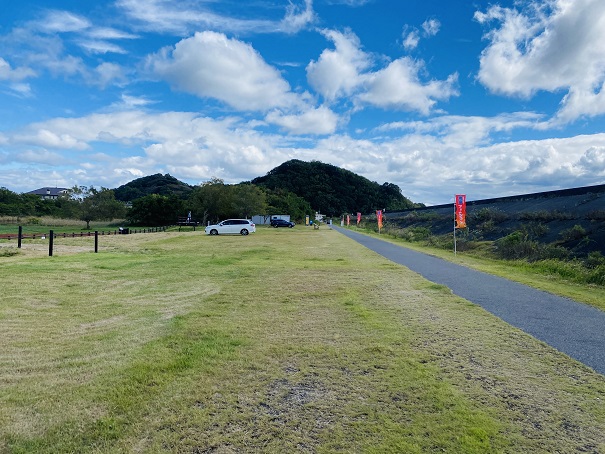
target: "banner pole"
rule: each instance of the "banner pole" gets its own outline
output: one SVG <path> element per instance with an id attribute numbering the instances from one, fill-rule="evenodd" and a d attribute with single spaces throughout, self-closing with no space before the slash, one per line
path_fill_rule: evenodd
<path id="1" fill-rule="evenodd" d="M 453 233 L 454 239 L 454 254 L 456 257 L 457 253 L 456 236 L 456 219 L 454 219 L 454 229 Z M 456 217 L 456 212 L 455 215 Z"/>

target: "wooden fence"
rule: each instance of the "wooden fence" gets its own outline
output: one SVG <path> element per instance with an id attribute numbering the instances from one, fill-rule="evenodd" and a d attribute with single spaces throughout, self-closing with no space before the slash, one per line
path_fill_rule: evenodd
<path id="1" fill-rule="evenodd" d="M 12 240 L 16 239 L 18 243 L 18 248 L 22 248 L 22 239 L 49 239 L 49 256 L 53 256 L 53 251 L 54 239 L 59 238 L 94 237 L 95 241 L 94 252 L 98 253 L 98 236 L 109 235 L 145 233 L 162 232 L 166 230 L 166 227 L 159 227 L 142 229 L 120 228 L 115 230 L 87 232 L 55 233 L 52 229 L 47 233 L 34 233 L 24 234 L 23 231 L 22 226 L 19 226 L 18 233 L 14 234 L 0 234 L 0 239 Z"/>

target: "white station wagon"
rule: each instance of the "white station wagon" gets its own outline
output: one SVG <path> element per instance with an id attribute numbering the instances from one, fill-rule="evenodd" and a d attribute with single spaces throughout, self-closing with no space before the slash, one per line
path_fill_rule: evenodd
<path id="1" fill-rule="evenodd" d="M 229 234 L 236 234 L 247 235 L 255 232 L 255 225 L 252 221 L 245 219 L 227 219 L 215 225 L 210 225 L 205 228 L 205 233 L 210 235 Z"/>

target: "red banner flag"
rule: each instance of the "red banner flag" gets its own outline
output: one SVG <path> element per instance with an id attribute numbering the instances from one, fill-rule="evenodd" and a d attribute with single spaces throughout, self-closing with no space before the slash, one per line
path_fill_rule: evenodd
<path id="1" fill-rule="evenodd" d="M 377 210 L 376 212 L 378 225 L 379 231 L 383 226 L 383 214 L 382 210 Z"/>
<path id="2" fill-rule="evenodd" d="M 346 221 L 347 226 L 350 226 L 350 216 L 351 215 L 347 214 Z"/>
<path id="3" fill-rule="evenodd" d="M 455 228 L 459 229 L 460 228 L 466 228 L 466 195 L 461 194 L 457 194 L 455 197 Z"/>
<path id="4" fill-rule="evenodd" d="M 361 212 L 357 212 L 357 225 L 359 225 L 361 221 Z"/>

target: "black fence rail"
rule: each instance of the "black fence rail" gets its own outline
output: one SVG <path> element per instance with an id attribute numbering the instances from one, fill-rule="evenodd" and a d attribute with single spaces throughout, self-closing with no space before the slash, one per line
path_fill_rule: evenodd
<path id="1" fill-rule="evenodd" d="M 47 233 L 32 233 L 24 234 L 22 226 L 19 226 L 18 233 L 16 234 L 0 234 L 0 239 L 4 239 L 11 240 L 16 239 L 18 243 L 18 248 L 22 248 L 22 239 L 49 239 L 49 256 L 53 256 L 54 239 L 59 238 L 95 237 L 94 253 L 98 252 L 98 236 L 110 235 L 163 232 L 166 231 L 166 227 L 158 227 L 141 229 L 121 228 L 113 230 L 102 231 L 86 232 L 69 232 L 55 233 L 52 229 Z"/>

